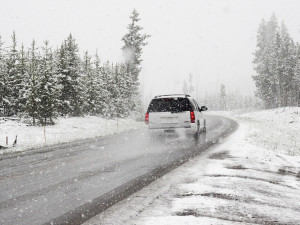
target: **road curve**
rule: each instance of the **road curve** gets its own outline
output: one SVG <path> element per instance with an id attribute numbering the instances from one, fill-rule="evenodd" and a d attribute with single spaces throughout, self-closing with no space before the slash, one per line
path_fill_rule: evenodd
<path id="1" fill-rule="evenodd" d="M 236 122 L 228 118 L 212 116 L 207 116 L 207 135 L 202 134 L 196 139 L 182 135 L 161 136 L 158 138 L 150 136 L 147 129 L 141 129 L 107 137 L 78 141 L 73 143 L 43 148 L 25 153 L 4 156 L 0 157 L 0 224 L 4 225 L 33 224 L 80 224 L 106 209 L 117 202 L 125 198 L 186 161 L 190 158 L 198 154 L 234 131 L 237 126 Z"/>

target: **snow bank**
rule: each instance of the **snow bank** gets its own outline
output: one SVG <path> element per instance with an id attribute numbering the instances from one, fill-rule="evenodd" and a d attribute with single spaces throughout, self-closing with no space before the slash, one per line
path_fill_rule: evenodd
<path id="1" fill-rule="evenodd" d="M 6 137 L 8 137 L 8 149 L 2 150 L 0 148 L 0 154 L 6 153 L 8 152 L 23 151 L 27 149 L 41 147 L 48 145 L 63 143 L 86 138 L 90 138 L 109 135 L 126 131 L 131 129 L 135 129 L 144 126 L 144 123 L 135 121 L 131 119 L 120 119 L 116 120 L 108 119 L 92 116 L 85 117 L 59 118 L 54 126 L 46 126 L 45 128 L 42 126 L 30 126 L 21 122 L 10 120 L 4 120 L 4 118 L 0 118 L 0 146 L 6 146 Z M 12 148 L 12 146 L 16 136 L 17 136 L 17 146 Z"/>
<path id="2" fill-rule="evenodd" d="M 300 107 L 287 107 L 285 108 L 281 108 L 250 113 L 242 114 L 237 117 L 238 120 L 245 122 L 250 125 L 250 129 L 247 137 L 249 142 L 261 147 L 267 148 L 280 153 L 290 155 L 300 155 Z"/>
<path id="3" fill-rule="evenodd" d="M 258 121 L 265 122 L 265 121 L 272 122 L 275 124 L 281 124 L 279 125 L 285 124 L 289 124 L 296 123 L 296 127 L 298 124 L 298 128 L 300 124 L 300 107 L 284 107 L 286 108 L 281 108 L 266 110 L 255 112 L 241 114 L 239 117 L 245 119 Z"/>
<path id="4" fill-rule="evenodd" d="M 251 112 L 245 113 L 241 111 L 235 111 L 231 112 L 223 111 L 219 111 L 207 112 L 208 115 L 218 115 L 232 118 L 236 120 L 240 123 L 245 123 L 249 125 L 249 128 L 246 140 L 254 145 L 272 150 L 276 152 L 288 155 L 300 155 L 300 107 L 284 107 L 286 108 L 281 108 L 266 110 L 255 112 Z"/>

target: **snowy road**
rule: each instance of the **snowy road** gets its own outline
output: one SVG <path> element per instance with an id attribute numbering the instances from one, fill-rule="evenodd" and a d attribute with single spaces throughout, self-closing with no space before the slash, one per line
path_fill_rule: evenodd
<path id="1" fill-rule="evenodd" d="M 206 148 L 234 129 L 236 123 L 229 119 L 211 116 L 207 118 L 208 130 L 207 136 L 201 135 L 197 142 L 191 138 L 176 136 L 155 140 L 147 135 L 147 130 L 142 129 L 108 137 L 87 140 L 65 145 L 42 149 L 34 153 L 17 157 L 0 159 L 0 224 L 66 224 L 79 224 L 83 222 L 133 193 L 157 178 L 179 165 Z"/>

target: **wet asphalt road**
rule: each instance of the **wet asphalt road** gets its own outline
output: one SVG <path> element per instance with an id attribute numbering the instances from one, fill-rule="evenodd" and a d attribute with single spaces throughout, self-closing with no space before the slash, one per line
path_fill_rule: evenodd
<path id="1" fill-rule="evenodd" d="M 5 225 L 32 224 L 80 224 L 143 187 L 172 169 L 180 165 L 190 158 L 200 153 L 224 136 L 232 132 L 237 125 L 234 121 L 221 117 L 207 116 L 207 135 L 201 134 L 196 138 L 177 134 L 171 134 L 159 136 L 155 135 L 150 137 L 147 129 L 140 129 L 116 135 L 94 139 L 89 139 L 68 144 L 39 149 L 25 154 L 0 157 L 0 224 Z"/>

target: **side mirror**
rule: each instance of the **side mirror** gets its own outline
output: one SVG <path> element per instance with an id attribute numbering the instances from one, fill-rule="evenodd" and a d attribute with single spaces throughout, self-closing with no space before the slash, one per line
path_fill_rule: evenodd
<path id="1" fill-rule="evenodd" d="M 207 111 L 209 109 L 205 106 L 202 106 L 200 110 L 201 111 Z"/>

